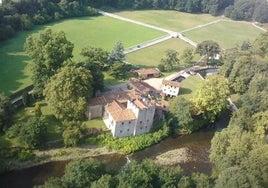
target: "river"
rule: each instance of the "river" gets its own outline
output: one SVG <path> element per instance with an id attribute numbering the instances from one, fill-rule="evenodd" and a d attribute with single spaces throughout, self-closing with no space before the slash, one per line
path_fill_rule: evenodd
<path id="1" fill-rule="evenodd" d="M 210 149 L 210 142 L 215 132 L 215 131 L 219 131 L 228 125 L 230 113 L 225 113 L 219 120 L 216 124 L 215 128 L 203 130 L 189 135 L 179 136 L 174 138 L 170 137 L 155 145 L 151 147 L 141 151 L 129 155 L 130 160 L 134 160 L 141 161 L 146 158 L 155 159 L 156 156 L 171 150 L 182 148 L 186 148 L 190 149 L 197 159 L 197 160 L 186 163 L 180 164 L 180 165 L 184 170 L 187 174 L 194 172 L 201 172 L 207 174 L 211 174 L 211 164 L 208 157 Z M 69 161 L 59 161 L 55 162 L 52 162 L 29 168 L 20 170 L 12 171 L 5 173 L 0 176 L 0 188 L 16 188 L 20 187 L 27 188 L 33 187 L 35 185 L 42 184 L 50 177 L 61 177 L 63 174 L 65 166 Z M 107 168 L 116 170 L 122 168 L 126 163 L 126 156 L 119 154 L 111 154 L 107 155 L 103 155 L 96 157 L 96 159 L 104 162 L 107 164 Z"/>

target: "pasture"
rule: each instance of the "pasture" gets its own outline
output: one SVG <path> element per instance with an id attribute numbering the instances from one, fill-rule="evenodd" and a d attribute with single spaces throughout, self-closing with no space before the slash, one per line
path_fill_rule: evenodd
<path id="1" fill-rule="evenodd" d="M 66 20 L 49 24 L 45 26 L 40 26 L 29 32 L 21 32 L 15 37 L 10 40 L 0 44 L 0 57 L 1 61 L 0 64 L 0 93 L 10 94 L 31 84 L 31 72 L 27 66 L 29 62 L 29 59 L 24 52 L 23 47 L 25 40 L 29 35 L 38 33 L 49 27 L 54 31 L 64 30 L 68 40 L 74 43 L 74 60 L 77 61 L 81 60 L 80 52 L 82 48 L 89 46 L 100 47 L 106 50 L 111 50 L 114 45 L 117 41 L 121 41 L 125 48 L 162 36 L 164 33 L 144 27 L 126 22 L 103 16 L 99 16 L 97 17 L 85 17 Z"/>
<path id="2" fill-rule="evenodd" d="M 193 14 L 180 12 L 176 11 L 158 10 L 148 10 L 144 11 L 128 11 L 116 12 L 117 15 L 124 17 L 142 22 L 160 27 L 174 31 L 178 32 L 197 26 L 201 24 L 204 24 L 220 19 L 220 17 L 215 17 L 208 14 Z"/>
<path id="3" fill-rule="evenodd" d="M 170 49 L 175 50 L 181 54 L 184 49 L 188 47 L 193 48 L 192 46 L 185 42 L 179 39 L 174 38 L 150 47 L 142 49 L 138 51 L 128 54 L 127 53 L 126 60 L 127 62 L 143 67 L 155 67 L 160 63 L 162 58 L 164 58 L 167 50 Z M 197 54 L 194 59 L 196 61 L 200 58 Z"/>
<path id="4" fill-rule="evenodd" d="M 247 22 L 241 22 L 225 21 L 221 21 L 221 22 L 207 26 L 202 28 L 194 29 L 194 30 L 183 33 L 184 35 L 194 41 L 199 43 L 205 40 L 213 40 L 217 42 L 218 42 L 221 47 L 226 49 L 228 48 L 232 48 L 240 44 L 244 41 L 254 41 L 255 38 L 261 33 L 263 33 L 263 31 L 255 27 L 251 24 Z"/>

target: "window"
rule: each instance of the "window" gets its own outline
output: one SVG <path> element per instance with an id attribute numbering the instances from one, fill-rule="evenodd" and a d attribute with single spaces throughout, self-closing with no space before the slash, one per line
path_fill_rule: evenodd
<path id="1" fill-rule="evenodd" d="M 142 124 L 142 121 L 140 121 L 140 124 Z"/>
<path id="2" fill-rule="evenodd" d="M 120 134 L 121 133 L 124 131 L 120 130 Z"/>
<path id="3" fill-rule="evenodd" d="M 149 122 L 149 120 L 146 121 Z"/>
<path id="4" fill-rule="evenodd" d="M 129 129 L 126 130 L 129 132 Z"/>
<path id="5" fill-rule="evenodd" d="M 145 126 L 145 129 L 147 129 L 147 126 Z"/>
<path id="6" fill-rule="evenodd" d="M 124 125 L 124 122 L 122 122 L 121 125 Z"/>
<path id="7" fill-rule="evenodd" d="M 131 121 L 129 121 L 129 124 L 131 124 Z"/>

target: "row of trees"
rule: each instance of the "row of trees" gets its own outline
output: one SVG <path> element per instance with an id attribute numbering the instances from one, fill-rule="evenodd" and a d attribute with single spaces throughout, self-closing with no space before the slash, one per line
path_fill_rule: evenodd
<path id="1" fill-rule="evenodd" d="M 234 3 L 226 8 L 225 7 L 224 15 L 231 18 L 231 19 L 238 20 L 247 20 L 249 21 L 254 20 L 263 23 L 267 23 L 268 21 L 268 2 L 265 0 L 235 0 Z"/>
<path id="2" fill-rule="evenodd" d="M 117 187 L 122 188 L 129 187 L 134 188 L 147 187 L 145 188 L 172 187 L 205 187 L 207 188 L 212 187 L 212 183 L 211 179 L 207 176 L 203 174 L 196 173 L 189 176 L 185 175 L 183 171 L 180 167 L 171 167 L 156 165 L 152 160 L 146 160 L 139 164 L 135 161 L 131 161 L 131 163 L 126 165 L 123 170 L 111 172 L 106 170 L 103 164 L 92 159 L 84 159 L 82 160 L 76 160 L 69 163 L 66 167 L 65 172 L 62 178 L 50 178 L 45 184 L 40 186 L 36 186 L 36 188 L 62 187 L 67 188 L 71 187 L 80 188 L 88 187 L 95 188 L 113 188 Z"/>
<path id="3" fill-rule="evenodd" d="M 234 113 L 228 127 L 221 132 L 215 134 L 212 140 L 210 159 L 214 166 L 214 175 L 219 178 L 216 181 L 216 187 L 268 187 L 268 146 L 266 137 L 268 132 L 268 97 L 268 75 L 267 77 L 268 65 L 267 63 L 268 57 L 267 49 L 268 45 L 268 33 L 261 34 L 253 43 L 246 42 L 239 48 L 232 49 L 227 51 L 224 58 L 224 64 L 220 70 L 220 73 L 228 78 L 230 88 L 232 93 L 240 94 L 240 107 L 238 111 Z"/>
<path id="4" fill-rule="evenodd" d="M 84 0 L 56 0 L 58 1 L 50 0 L 21 0 L 16 2 L 9 0 L 5 0 L 1 6 L 0 4 L 0 41 L 5 40 L 11 37 L 18 31 L 28 30 L 32 29 L 33 25 L 39 25 L 47 23 L 55 20 L 59 20 L 64 18 L 82 16 L 96 15 L 97 11 L 90 7 L 88 7 Z"/>

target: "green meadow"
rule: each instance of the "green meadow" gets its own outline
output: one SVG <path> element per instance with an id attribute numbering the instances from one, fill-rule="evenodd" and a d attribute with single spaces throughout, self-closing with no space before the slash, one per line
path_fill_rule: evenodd
<path id="1" fill-rule="evenodd" d="M 125 48 L 162 36 L 164 33 L 144 27 L 104 16 L 99 16 L 97 17 L 86 17 L 71 19 L 49 24 L 45 26 L 40 26 L 29 32 L 21 32 L 15 37 L 10 40 L 0 44 L 0 82 L 1 80 L 0 89 L 0 93 L 10 94 L 31 84 L 31 72 L 28 67 L 29 59 L 24 52 L 23 47 L 25 40 L 29 35 L 38 33 L 47 28 L 51 28 L 54 32 L 62 30 L 66 33 L 68 40 L 74 43 L 74 60 L 77 61 L 81 60 L 80 52 L 83 47 L 90 46 L 100 47 L 106 50 L 111 50 L 114 45 L 117 41 L 121 41 Z"/>
<path id="2" fill-rule="evenodd" d="M 195 76 L 190 76 L 181 82 L 181 87 L 179 93 L 179 95 L 185 98 L 190 100 L 191 99 L 193 98 L 195 94 L 201 87 L 204 81 L 197 75 L 193 75 Z"/>
<path id="3" fill-rule="evenodd" d="M 165 57 L 166 51 L 170 49 L 175 50 L 180 54 L 182 53 L 185 48 L 193 48 L 192 46 L 182 40 L 173 38 L 174 39 L 171 39 L 150 47 L 142 49 L 138 51 L 127 54 L 126 59 L 127 62 L 143 67 L 156 67 L 161 61 L 161 59 Z M 194 59 L 196 61 L 200 58 L 197 54 Z"/>
<path id="4" fill-rule="evenodd" d="M 205 40 L 213 40 L 219 43 L 220 46 L 226 49 L 228 48 L 232 48 L 240 44 L 244 41 L 254 41 L 255 38 L 261 33 L 263 33 L 263 31 L 253 26 L 252 24 L 244 22 L 222 21 L 221 22 L 197 29 L 183 33 L 184 35 L 194 41 L 199 43 Z"/>
<path id="5" fill-rule="evenodd" d="M 128 11 L 116 12 L 117 15 L 124 17 L 142 22 L 160 27 L 174 31 L 175 31 L 179 32 L 193 27 L 211 22 L 222 18 L 218 17 L 215 17 L 208 14 L 193 14 L 180 12 L 176 11 L 158 10 L 147 10 L 145 11 Z"/>

